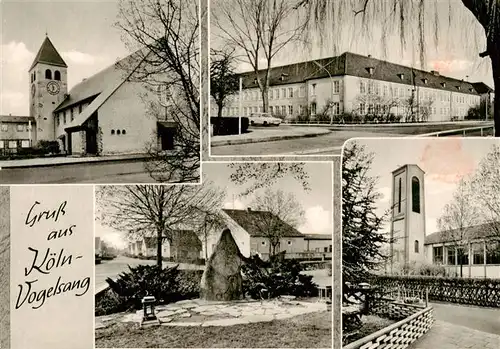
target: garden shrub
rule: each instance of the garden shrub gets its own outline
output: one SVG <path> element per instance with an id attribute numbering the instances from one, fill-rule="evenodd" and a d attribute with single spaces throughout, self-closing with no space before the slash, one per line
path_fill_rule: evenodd
<path id="1" fill-rule="evenodd" d="M 58 141 L 48 141 L 42 140 L 40 141 L 39 141 L 36 147 L 38 149 L 44 154 L 59 154 L 60 150 Z"/>
<path id="2" fill-rule="evenodd" d="M 273 298 L 282 295 L 291 295 L 299 297 L 305 297 L 317 295 L 317 287 L 312 281 L 312 276 L 300 274 L 303 268 L 299 261 L 295 259 L 286 259 L 279 256 L 274 258 L 268 262 L 264 262 L 257 256 L 251 256 L 242 267 L 243 279 L 243 289 L 246 295 L 254 299 L 267 298 Z"/>
<path id="3" fill-rule="evenodd" d="M 151 295 L 155 297 L 158 304 L 163 304 L 170 303 L 185 299 L 195 298 L 199 296 L 199 287 L 202 271 L 196 270 L 179 270 L 178 265 L 168 268 L 160 269 L 158 266 L 140 265 L 136 267 L 129 266 L 130 271 L 121 273 L 116 281 L 109 278 L 106 280 L 110 287 L 110 290 L 115 293 L 118 297 L 115 301 L 116 311 L 121 311 L 131 309 L 140 309 L 142 305 L 141 301 L 144 296 Z"/>

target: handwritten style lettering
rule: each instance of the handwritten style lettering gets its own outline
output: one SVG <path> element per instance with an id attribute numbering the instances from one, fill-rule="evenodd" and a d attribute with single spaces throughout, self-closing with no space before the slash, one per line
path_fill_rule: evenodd
<path id="1" fill-rule="evenodd" d="M 34 252 L 34 256 L 30 268 L 25 268 L 25 276 L 31 275 L 31 272 L 35 270 L 42 274 L 50 274 L 51 270 L 55 268 L 59 268 L 65 265 L 69 265 L 72 263 L 73 257 L 72 255 L 64 255 L 64 247 L 57 253 L 53 253 L 48 247 L 42 260 L 39 257 L 39 250 L 29 247 L 28 246 L 28 250 Z"/>
<path id="2" fill-rule="evenodd" d="M 26 217 L 25 224 L 32 228 L 36 223 L 41 221 L 42 219 L 49 220 L 53 219 L 56 223 L 60 216 L 66 214 L 65 209 L 68 201 L 63 201 L 60 205 L 57 210 L 47 210 L 37 213 L 36 214 L 34 210 L 36 206 L 42 204 L 36 200 L 30 209 Z"/>
<path id="3" fill-rule="evenodd" d="M 36 290 L 32 290 L 32 284 L 35 284 L 39 280 L 25 281 L 24 285 L 20 284 L 18 285 L 19 289 L 19 293 L 17 299 L 15 308 L 17 309 L 21 308 L 26 301 L 31 305 L 33 309 L 38 309 L 44 305 L 47 298 L 48 298 L 72 291 L 75 291 L 75 296 L 82 296 L 87 293 L 90 287 L 90 277 L 84 277 L 86 278 L 66 282 L 62 282 L 59 276 L 55 285 L 46 289 Z"/>

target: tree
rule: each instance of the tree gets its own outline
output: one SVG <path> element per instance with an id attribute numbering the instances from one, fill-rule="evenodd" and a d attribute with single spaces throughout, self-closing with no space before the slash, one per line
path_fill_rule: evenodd
<path id="1" fill-rule="evenodd" d="M 198 227 L 205 216 L 212 214 L 221 205 L 224 195 L 222 191 L 208 183 L 198 186 L 168 186 L 146 185 L 116 186 L 101 186 L 96 189 L 96 201 L 98 216 L 102 223 L 115 229 L 127 233 L 129 238 L 133 239 L 149 237 L 156 237 L 157 243 L 157 265 L 161 267 L 162 263 L 162 248 L 165 238 L 172 246 L 174 232 L 185 227 Z"/>
<path id="2" fill-rule="evenodd" d="M 428 33 L 427 22 L 431 22 L 434 45 L 438 46 L 440 35 L 440 22 L 438 12 L 438 0 L 431 1 L 425 0 L 389 0 L 385 1 L 369 0 L 341 0 L 337 1 L 323 0 L 298 0 L 297 9 L 304 7 L 311 16 L 311 21 L 318 30 L 319 35 L 327 34 L 334 38 L 347 28 L 348 24 L 360 19 L 359 25 L 361 32 L 357 37 L 361 35 L 381 44 L 383 51 L 387 52 L 388 34 L 395 33 L 399 34 L 401 47 L 406 48 L 408 44 L 413 44 L 420 58 L 421 67 L 425 65 L 427 46 L 426 38 Z M 489 56 L 491 61 L 495 90 L 500 90 L 500 2 L 493 0 L 449 0 L 448 11 L 448 29 L 455 23 L 460 23 L 459 27 L 467 39 L 461 41 L 467 48 L 477 52 L 481 58 Z M 500 136 L 500 103 L 495 98 L 494 107 L 495 136 Z M 373 29 L 377 26 L 381 27 L 381 38 L 372 39 Z M 479 44 L 487 49 L 479 54 Z M 473 16 L 467 16 L 466 8 Z"/>
<path id="3" fill-rule="evenodd" d="M 274 185 L 278 180 L 287 176 L 291 176 L 299 182 L 306 191 L 310 190 L 309 183 L 309 175 L 305 168 L 305 163 L 277 162 L 248 162 L 244 163 L 232 163 L 228 165 L 233 171 L 229 179 L 234 183 L 242 187 L 246 186 L 241 195 L 246 196 L 260 189 Z"/>
<path id="4" fill-rule="evenodd" d="M 211 4 L 213 23 L 220 33 L 218 37 L 231 47 L 236 48 L 244 58 L 244 61 L 252 67 L 258 86 L 262 95 L 263 105 L 263 112 L 269 112 L 269 106 L 268 92 L 271 78 L 271 70 L 274 58 L 285 47 L 299 40 L 307 27 L 307 17 L 295 11 L 295 1 L 285 0 L 218 0 Z M 265 65 L 261 67 L 261 61 L 265 61 Z"/>
<path id="5" fill-rule="evenodd" d="M 236 92 L 239 88 L 239 82 L 234 70 L 234 49 L 228 50 L 216 50 L 212 49 L 211 56 L 210 79 L 210 94 L 218 108 L 217 117 L 222 117 L 222 110 L 228 98 Z"/>
<path id="6" fill-rule="evenodd" d="M 168 0 L 146 0 L 142 1 L 120 0 L 119 7 L 119 19 L 116 25 L 122 32 L 126 44 L 134 54 L 119 66 L 130 75 L 129 80 L 140 83 L 145 87 L 147 96 L 156 95 L 157 99 L 147 98 L 147 107 L 150 115 L 160 121 L 168 121 L 175 126 L 175 131 L 171 131 L 177 146 L 174 152 L 165 152 L 156 140 L 146 147 L 151 158 L 146 167 L 151 177 L 160 182 L 197 182 L 200 178 L 200 94 L 199 90 L 200 78 L 199 8 L 197 1 Z"/>
<path id="7" fill-rule="evenodd" d="M 273 191 L 268 188 L 263 194 L 255 197 L 251 204 L 253 210 L 262 211 L 259 215 L 259 219 L 253 221 L 256 227 L 261 234 L 269 240 L 269 253 L 270 257 L 275 255 L 280 244 L 281 238 L 285 236 L 290 226 L 296 228 L 303 222 L 304 212 L 301 205 L 292 193 L 286 193 L 282 190 Z"/>
<path id="8" fill-rule="evenodd" d="M 377 201 L 380 197 L 380 193 L 376 192 L 377 178 L 368 174 L 373 161 L 373 154 L 365 152 L 365 148 L 354 141 L 350 141 L 344 146 L 342 162 L 342 268 L 343 282 L 357 283 L 361 280 L 365 280 L 369 273 L 382 265 L 388 256 L 383 253 L 384 245 L 390 243 L 390 239 L 380 231 L 389 213 L 380 216 L 375 212 Z"/>
<path id="9" fill-rule="evenodd" d="M 463 277 L 463 264 L 470 264 L 464 260 L 468 253 L 468 244 L 472 238 L 470 229 L 479 223 L 480 212 L 472 200 L 473 194 L 471 183 L 468 179 L 462 178 L 459 182 L 457 188 L 454 193 L 451 201 L 444 207 L 443 212 L 437 223 L 444 237 L 444 240 L 449 242 L 448 251 L 451 249 L 455 251 L 460 267 L 460 277 Z"/>
<path id="10" fill-rule="evenodd" d="M 199 223 L 198 227 L 199 237 L 203 244 L 205 253 L 205 261 L 208 261 L 209 256 L 208 255 L 208 242 L 212 234 L 218 230 L 222 230 L 226 225 L 224 220 L 218 212 L 203 212 L 202 217 Z"/>
<path id="11" fill-rule="evenodd" d="M 472 178 L 472 184 L 473 202 L 477 207 L 482 221 L 486 223 L 490 223 L 490 227 L 494 230 L 494 234 L 500 237 L 500 199 L 498 195 L 500 192 L 500 170 L 498 166 L 500 162 L 500 147 L 497 145 L 493 145 L 488 153 L 480 162 L 478 167 Z"/>

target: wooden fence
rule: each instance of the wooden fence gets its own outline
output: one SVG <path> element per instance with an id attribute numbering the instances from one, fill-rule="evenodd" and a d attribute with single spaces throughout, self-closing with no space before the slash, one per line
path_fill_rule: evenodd
<path id="1" fill-rule="evenodd" d="M 429 277 L 425 276 L 377 276 L 372 280 L 372 284 L 378 286 L 382 293 L 392 293 L 397 292 L 409 294 L 415 294 L 420 296 L 427 291 L 429 300 L 449 302 L 451 303 L 490 307 L 500 307 L 500 279 L 470 278 Z"/>

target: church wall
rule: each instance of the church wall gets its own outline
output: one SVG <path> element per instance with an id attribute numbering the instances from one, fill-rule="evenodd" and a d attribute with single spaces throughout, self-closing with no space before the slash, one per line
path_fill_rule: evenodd
<path id="1" fill-rule="evenodd" d="M 155 118 L 147 113 L 146 105 L 141 97 L 146 91 L 144 87 L 137 83 L 125 82 L 98 110 L 99 119 L 98 123 L 102 133 L 102 155 L 122 153 L 146 153 L 147 143 L 156 142 L 157 127 Z"/>

